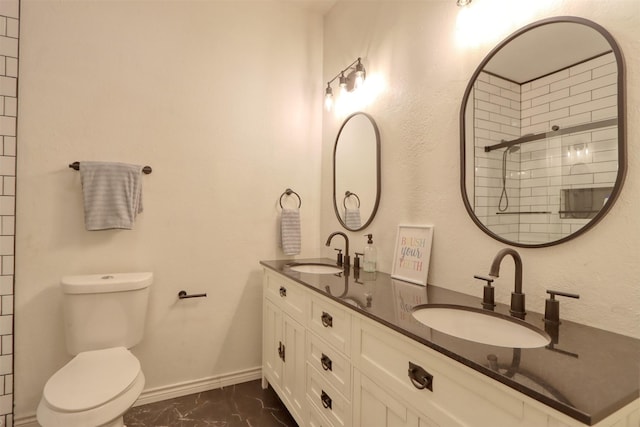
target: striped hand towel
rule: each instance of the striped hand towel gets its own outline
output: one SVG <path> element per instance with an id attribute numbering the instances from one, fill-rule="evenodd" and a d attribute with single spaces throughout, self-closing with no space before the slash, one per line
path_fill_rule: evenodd
<path id="1" fill-rule="evenodd" d="M 281 215 L 281 238 L 283 251 L 285 255 L 296 255 L 300 253 L 301 245 L 301 234 L 299 209 L 283 208 Z"/>
<path id="2" fill-rule="evenodd" d="M 88 231 L 111 229 L 132 229 L 137 214 L 143 212 L 142 199 L 142 181 L 141 176 L 142 166 L 119 163 L 81 161 L 80 166 L 81 180 L 83 192 L 85 222 L 85 226 Z"/>
<path id="3" fill-rule="evenodd" d="M 360 210 L 357 208 L 345 208 L 345 224 L 349 229 L 354 230 L 361 228 L 361 221 Z"/>

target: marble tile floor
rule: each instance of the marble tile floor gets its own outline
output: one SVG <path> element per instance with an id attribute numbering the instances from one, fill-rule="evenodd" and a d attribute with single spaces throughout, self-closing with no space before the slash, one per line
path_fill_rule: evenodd
<path id="1" fill-rule="evenodd" d="M 256 380 L 222 388 L 131 408 L 124 416 L 124 422 L 127 427 L 297 427 L 296 423 L 271 387 L 265 390 L 261 389 L 261 380 Z"/>

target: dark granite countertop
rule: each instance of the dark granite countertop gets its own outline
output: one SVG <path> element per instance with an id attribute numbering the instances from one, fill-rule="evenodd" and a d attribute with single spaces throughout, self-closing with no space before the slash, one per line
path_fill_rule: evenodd
<path id="1" fill-rule="evenodd" d="M 384 272 L 366 273 L 359 270 L 357 275 L 351 268 L 348 275 L 310 274 L 293 271 L 288 266 L 293 262 L 316 262 L 336 264 L 328 259 L 260 261 L 262 265 L 295 281 L 447 356 L 583 423 L 593 425 L 640 397 L 640 340 L 565 320 L 561 321 L 553 343 L 546 347 L 529 349 L 507 348 L 477 343 L 457 338 L 427 327 L 412 318 L 411 309 L 416 305 L 429 303 L 452 304 L 479 307 L 482 299 L 431 285 L 420 286 L 394 279 Z M 539 328 L 544 328 L 543 315 L 529 310 L 525 321 Z M 499 304 L 494 311 L 509 315 L 508 305 Z M 490 364 L 489 355 L 494 360 Z"/>

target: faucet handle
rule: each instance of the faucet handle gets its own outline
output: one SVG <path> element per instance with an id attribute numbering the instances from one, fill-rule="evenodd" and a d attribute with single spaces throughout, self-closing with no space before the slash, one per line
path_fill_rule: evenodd
<path id="1" fill-rule="evenodd" d="M 333 249 L 338 252 L 337 257 L 337 265 L 341 265 L 343 264 L 343 260 L 342 249 L 337 248 Z"/>
<path id="2" fill-rule="evenodd" d="M 478 275 L 474 275 L 474 278 L 485 281 L 486 283 L 484 287 L 483 295 L 482 308 L 493 311 L 496 306 L 494 296 L 494 292 L 495 288 L 492 287 L 492 282 L 493 284 L 494 279 L 487 277 Z"/>
<path id="3" fill-rule="evenodd" d="M 474 275 L 474 278 L 485 281 L 487 282 L 487 286 L 491 286 L 494 279 L 484 276 L 478 275 Z"/>
<path id="4" fill-rule="evenodd" d="M 364 256 L 364 254 L 362 253 L 355 252 L 354 264 L 353 265 L 355 270 L 358 270 L 360 267 L 360 260 L 359 256 Z"/>
<path id="5" fill-rule="evenodd" d="M 546 292 L 551 296 L 545 302 L 545 314 L 544 319 L 545 323 L 560 324 L 559 315 L 559 301 L 555 299 L 555 296 L 560 296 L 578 299 L 581 297 L 578 294 L 562 292 L 562 291 L 547 290 Z"/>

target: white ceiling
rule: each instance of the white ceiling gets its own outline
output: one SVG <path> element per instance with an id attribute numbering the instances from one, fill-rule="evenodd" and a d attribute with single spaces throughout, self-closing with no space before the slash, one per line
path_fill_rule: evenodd
<path id="1" fill-rule="evenodd" d="M 588 26 L 576 23 L 554 23 L 537 27 L 517 37 L 501 49 L 489 62 L 484 69 L 489 72 L 518 83 L 526 82 L 559 70 L 611 50 L 609 43 L 600 33 Z"/>

